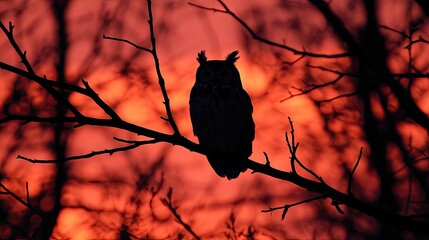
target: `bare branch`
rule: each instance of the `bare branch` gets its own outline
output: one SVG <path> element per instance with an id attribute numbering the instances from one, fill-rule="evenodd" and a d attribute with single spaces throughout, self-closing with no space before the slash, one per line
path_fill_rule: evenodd
<path id="1" fill-rule="evenodd" d="M 339 75 L 337 78 L 331 81 L 325 83 L 319 84 L 313 84 L 311 88 L 307 89 L 305 89 L 293 88 L 300 91 L 299 93 L 295 94 L 290 93 L 290 96 L 287 97 L 279 101 L 282 102 L 283 102 L 294 97 L 304 95 L 310 93 L 315 90 L 331 85 L 334 85 L 343 78 L 344 75 Z"/>
<path id="2" fill-rule="evenodd" d="M 2 21 L 0 21 L 0 27 L 7 37 L 10 43 L 13 47 L 21 59 L 21 61 L 25 66 L 27 70 L 28 71 L 26 75 L 28 75 L 32 76 L 36 75 L 34 71 L 26 57 L 26 53 L 22 51 L 16 42 L 13 35 L 13 27 L 14 27 L 10 21 L 9 26 L 9 32 L 7 29 L 4 25 Z M 35 81 L 39 84 L 51 95 L 58 101 L 65 105 L 73 114 L 77 116 L 81 116 L 82 115 L 69 101 L 66 96 L 64 96 L 59 92 L 57 90 L 53 89 L 51 85 L 45 83 L 47 82 L 44 81 Z M 30 77 L 29 79 L 35 80 L 40 78 L 32 78 Z M 0 68 L 2 68 L 1 64 Z"/>
<path id="3" fill-rule="evenodd" d="M 355 164 L 349 177 L 348 187 L 347 190 L 348 194 L 353 195 L 352 192 L 352 179 L 355 172 L 359 164 L 360 160 L 362 156 L 363 151 L 363 147 L 361 147 L 360 150 L 359 155 Z"/>
<path id="4" fill-rule="evenodd" d="M 266 165 L 270 166 L 270 163 L 269 158 L 266 152 L 263 152 L 266 162 Z"/>
<path id="5" fill-rule="evenodd" d="M 105 113 L 109 115 L 112 119 L 117 120 L 121 120 L 121 119 L 117 113 L 101 99 L 97 93 L 92 89 L 86 81 L 82 79 L 82 83 L 84 84 L 86 91 L 87 89 L 87 93 L 86 95 L 93 99 L 95 103 L 103 109 Z"/>
<path id="6" fill-rule="evenodd" d="M 408 37 L 410 36 L 405 33 L 396 29 L 390 27 L 385 25 L 378 25 L 383 29 L 385 29 L 396 33 L 400 35 L 404 38 L 410 38 Z"/>
<path id="7" fill-rule="evenodd" d="M 323 195 L 315 197 L 307 199 L 291 204 L 287 204 L 283 206 L 275 207 L 269 207 L 269 209 L 263 210 L 260 211 L 263 213 L 273 212 L 275 211 L 284 209 L 283 210 L 281 220 L 285 220 L 284 219 L 288 210 L 292 207 L 300 205 L 305 203 L 309 203 L 318 200 L 327 198 Z"/>
<path id="8" fill-rule="evenodd" d="M 9 41 L 9 42 L 15 50 L 17 54 L 18 54 L 20 58 L 22 63 L 23 63 L 27 70 L 30 74 L 34 74 L 35 73 L 26 56 L 26 52 L 21 50 L 19 46 L 16 42 L 13 35 L 13 31 L 14 27 L 12 23 L 13 22 L 9 22 L 9 31 L 3 23 L 4 22 L 0 21 L 0 27 L 7 37 Z"/>
<path id="9" fill-rule="evenodd" d="M 360 78 L 376 79 L 377 77 L 374 75 L 366 75 L 348 72 L 344 72 L 337 70 L 331 69 L 324 67 L 321 66 L 307 65 L 308 67 L 316 69 L 337 74 L 341 76 L 346 76 Z M 390 74 L 391 77 L 406 78 L 429 78 L 429 73 L 394 73 Z"/>
<path id="10" fill-rule="evenodd" d="M 406 49 L 412 48 L 411 47 L 411 46 L 417 43 L 422 43 L 429 44 L 429 41 L 420 36 L 419 37 L 417 40 L 412 40 L 409 44 L 404 47 Z"/>
<path id="11" fill-rule="evenodd" d="M 124 42 L 131 45 L 140 50 L 145 51 L 151 53 L 152 53 L 152 50 L 151 49 L 140 46 L 126 39 L 119 38 L 115 37 L 111 37 L 106 35 L 103 35 L 103 38 L 109 40 L 117 41 L 120 42 Z"/>
<path id="12" fill-rule="evenodd" d="M 173 117 L 170 105 L 170 101 L 166 89 L 165 85 L 165 81 L 163 77 L 161 72 L 160 65 L 157 53 L 155 35 L 154 31 L 153 18 L 151 3 L 152 2 L 151 0 L 147 0 L 148 8 L 149 19 L 148 21 L 149 25 L 152 48 L 152 49 L 151 53 L 153 57 L 157 74 L 158 78 L 158 82 L 163 96 L 164 102 L 165 107 L 168 119 L 169 122 L 173 130 L 175 135 L 180 136 L 180 133 L 178 128 Z"/>
<path id="13" fill-rule="evenodd" d="M 346 97 L 350 97 L 355 96 L 359 93 L 357 91 L 353 91 L 353 92 L 341 94 L 331 98 L 317 101 L 317 103 L 324 103 L 331 102 L 338 99 Z"/>
<path id="14" fill-rule="evenodd" d="M 148 9 L 148 13 L 149 17 L 148 21 L 150 33 L 151 45 L 151 49 L 140 46 L 126 39 L 111 37 L 103 35 L 104 40 L 105 39 L 123 42 L 127 43 L 143 51 L 149 52 L 152 55 L 154 62 L 158 79 L 158 83 L 160 87 L 162 93 L 163 99 L 163 104 L 165 105 L 165 109 L 167 114 L 167 118 L 162 117 L 162 119 L 168 121 L 173 130 L 175 135 L 181 136 L 180 132 L 175 121 L 171 110 L 170 101 L 166 90 L 165 83 L 160 67 L 159 60 L 157 52 L 153 20 L 152 5 L 151 7 L 152 2 L 151 0 L 147 0 Z"/>
<path id="15" fill-rule="evenodd" d="M 13 198 L 30 210 L 35 214 L 42 218 L 44 221 L 45 219 L 45 217 L 42 212 L 41 212 L 37 209 L 33 207 L 29 201 L 28 185 L 27 188 L 27 201 L 24 200 L 18 196 L 10 190 L 4 185 L 0 182 L 0 187 L 4 189 L 3 190 Z"/>
<path id="16" fill-rule="evenodd" d="M 254 39 L 263 43 L 283 49 L 291 52 L 296 55 L 306 56 L 310 57 L 319 58 L 338 58 L 351 56 L 348 52 L 336 54 L 323 54 L 308 52 L 304 50 L 303 51 L 295 49 L 284 44 L 277 43 L 262 37 L 255 33 L 252 28 L 248 26 L 246 22 L 240 18 L 233 12 L 229 9 L 227 5 L 221 0 L 217 0 L 223 9 L 210 8 L 206 7 L 193 3 L 188 3 L 191 5 L 198 8 L 205 10 L 223 13 L 229 15 L 235 19 L 239 24 L 243 26 L 246 30 Z"/>
<path id="17" fill-rule="evenodd" d="M 295 167 L 296 153 L 297 147 L 298 149 L 298 144 L 295 145 L 295 139 L 293 123 L 290 117 L 288 117 L 289 123 L 291 127 L 291 131 L 290 132 L 292 140 L 291 142 L 289 139 L 287 131 L 285 135 L 287 145 L 290 153 L 291 154 L 290 159 L 291 169 L 292 173 L 296 174 L 297 173 Z"/>
<path id="18" fill-rule="evenodd" d="M 295 162 L 297 162 L 299 166 L 309 173 L 317 179 L 322 183 L 324 183 L 323 179 L 310 169 L 308 168 L 303 164 L 301 162 L 296 155 L 297 149 L 299 145 L 299 143 L 295 143 L 295 134 L 294 130 L 293 123 L 290 117 L 288 117 L 289 123 L 291 127 L 291 131 L 290 132 L 291 136 L 291 140 L 290 142 L 287 132 L 286 135 L 286 142 L 288 146 L 290 154 L 291 154 L 290 159 L 292 172 L 293 174 L 297 174 L 295 166 Z"/>
<path id="19" fill-rule="evenodd" d="M 133 141 L 132 145 L 127 146 L 97 151 L 93 151 L 90 153 L 85 154 L 81 155 L 77 155 L 63 158 L 62 160 L 54 160 L 56 159 L 47 160 L 33 159 L 29 158 L 19 155 L 17 157 L 18 159 L 22 159 L 29 162 L 34 163 L 60 163 L 75 160 L 88 159 L 95 156 L 105 154 L 113 155 L 114 153 L 122 151 L 127 151 L 138 147 L 142 145 L 153 144 L 161 141 L 154 139 L 154 140 L 140 141 Z M 118 138 L 114 139 L 118 141 Z"/>
<path id="20" fill-rule="evenodd" d="M 331 205 L 333 205 L 340 214 L 344 214 L 344 211 L 341 209 L 339 205 L 340 205 L 340 202 L 334 199 L 332 199 Z"/>
<path id="21" fill-rule="evenodd" d="M 211 8 L 203 6 L 190 2 L 188 2 L 189 5 L 205 10 L 216 12 L 227 13 L 228 15 L 228 11 L 220 9 L 215 8 Z"/>
<path id="22" fill-rule="evenodd" d="M 177 211 L 177 209 L 174 205 L 173 207 L 172 198 L 172 188 L 170 188 L 167 195 L 167 198 L 161 198 L 161 202 L 168 208 L 180 225 L 196 239 L 199 240 L 201 239 L 190 226 L 190 225 L 184 222 L 184 221 Z"/>
<path id="23" fill-rule="evenodd" d="M 429 233 L 429 229 L 427 227 L 427 222 L 415 220 L 409 217 L 398 214 L 392 213 L 381 208 L 374 207 L 374 206 L 347 194 L 345 194 L 321 182 L 317 182 L 304 178 L 293 173 L 279 170 L 263 164 L 252 161 L 248 161 L 248 167 L 254 171 L 270 176 L 277 179 L 288 181 L 309 191 L 321 194 L 327 198 L 335 199 L 337 204 L 342 204 L 348 207 L 359 211 L 367 215 L 375 218 L 381 221 L 389 222 L 399 229 L 404 229 L 416 232 Z"/>

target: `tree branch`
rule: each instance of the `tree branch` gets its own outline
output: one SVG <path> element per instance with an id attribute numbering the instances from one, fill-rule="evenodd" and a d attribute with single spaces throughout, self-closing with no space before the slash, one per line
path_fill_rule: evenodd
<path id="1" fill-rule="evenodd" d="M 269 207 L 269 209 L 263 210 L 260 211 L 263 213 L 273 212 L 275 211 L 283 209 L 281 220 L 284 220 L 286 214 L 291 207 L 300 205 L 305 203 L 309 203 L 318 200 L 323 199 L 326 197 L 322 195 L 316 197 L 307 199 L 291 204 L 287 204 L 283 206 L 277 207 Z"/>
<path id="2" fill-rule="evenodd" d="M 185 223 L 185 222 L 182 218 L 177 211 L 177 208 L 173 206 L 172 199 L 172 189 L 170 188 L 167 195 L 167 198 L 161 198 L 162 203 L 168 208 L 180 225 L 196 239 L 199 240 L 201 239 L 190 226 L 189 224 Z"/>
<path id="3" fill-rule="evenodd" d="M 359 155 L 355 164 L 349 177 L 348 187 L 347 190 L 348 194 L 353 195 L 352 192 L 352 179 L 355 172 L 358 166 L 362 156 L 363 152 L 363 147 L 361 147 L 360 150 Z"/>
<path id="4" fill-rule="evenodd" d="M 33 163 L 61 163 L 70 161 L 75 160 L 89 159 L 95 156 L 106 154 L 112 155 L 117 152 L 123 151 L 127 151 L 138 147 L 143 145 L 152 144 L 159 142 L 158 140 L 154 139 L 155 140 L 139 141 L 127 141 L 131 145 L 127 146 L 114 148 L 96 151 L 93 151 L 89 153 L 81 155 L 77 155 L 63 158 L 61 160 L 55 159 L 43 159 L 45 160 L 38 159 L 34 159 L 28 158 L 24 156 L 18 155 L 17 158 L 20 159 Z M 126 142 L 122 140 L 114 139 L 119 141 Z"/>
<path id="5" fill-rule="evenodd" d="M 44 220 L 45 220 L 45 218 L 44 214 L 37 209 L 33 207 L 29 200 L 28 184 L 26 184 L 26 191 L 27 201 L 24 200 L 18 196 L 10 190 L 4 185 L 0 182 L 0 186 L 5 192 L 24 206 L 40 217 Z"/>
<path id="6" fill-rule="evenodd" d="M 26 52 L 22 52 L 22 51 L 16 42 L 13 35 L 13 29 L 14 27 L 10 21 L 9 24 L 9 30 L 6 28 L 2 21 L 0 21 L 0 27 L 7 37 L 10 43 L 20 58 L 22 63 L 23 63 L 27 70 L 28 75 L 33 76 L 31 75 L 36 75 L 28 60 L 27 61 Z M 57 90 L 53 89 L 51 85 L 45 83 L 45 81 L 35 81 L 38 83 L 51 95 L 58 101 L 65 105 L 74 115 L 79 116 L 82 114 L 70 103 L 68 99 L 59 92 Z M 2 67 L 1 65 L 0 68 Z"/>
<path id="7" fill-rule="evenodd" d="M 152 2 L 151 0 L 147 0 L 149 17 L 148 24 L 149 22 L 150 33 L 152 48 L 151 54 L 152 54 L 158 78 L 158 82 L 163 96 L 164 102 L 165 107 L 168 119 L 167 119 L 169 122 L 173 130 L 175 135 L 180 136 L 181 136 L 178 128 L 173 117 L 170 105 L 170 101 L 167 93 L 165 85 L 165 81 L 162 75 L 161 71 L 158 57 L 157 53 L 155 35 L 154 31 L 153 18 L 151 3 Z"/>
<path id="8" fill-rule="evenodd" d="M 140 46 L 126 39 L 119 38 L 115 37 L 111 37 L 106 35 L 103 35 L 103 38 L 109 40 L 117 41 L 120 42 L 124 42 L 129 44 L 140 50 L 145 51 L 151 53 L 152 53 L 152 50 L 151 49 Z"/>
<path id="9" fill-rule="evenodd" d="M 349 52 L 334 54 L 324 54 L 314 53 L 306 51 L 301 51 L 288 46 L 284 44 L 277 43 L 265 38 L 260 36 L 253 31 L 251 27 L 249 27 L 245 21 L 238 17 L 235 13 L 231 11 L 225 3 L 221 0 L 217 0 L 219 4 L 224 8 L 222 9 L 210 8 L 206 7 L 193 3 L 187 3 L 195 7 L 205 10 L 222 13 L 227 14 L 234 18 L 241 26 L 245 28 L 248 33 L 252 36 L 252 38 L 263 43 L 283 49 L 293 53 L 293 54 L 298 55 L 311 57 L 318 58 L 339 58 L 351 56 Z"/>

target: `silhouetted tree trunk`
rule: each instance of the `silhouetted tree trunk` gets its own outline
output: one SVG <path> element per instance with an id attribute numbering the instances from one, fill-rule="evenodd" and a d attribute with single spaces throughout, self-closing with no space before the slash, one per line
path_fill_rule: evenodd
<path id="1" fill-rule="evenodd" d="M 51 237 L 57 223 L 58 217 L 63 207 L 61 201 L 62 192 L 68 178 L 68 170 L 66 164 L 61 162 L 67 155 L 68 139 L 71 129 L 66 126 L 66 123 L 60 122 L 59 123 L 52 125 L 54 136 L 52 143 L 53 150 L 55 154 L 55 158 L 59 160 L 59 163 L 55 165 L 56 171 L 53 181 L 53 190 L 52 194 L 53 202 L 53 207 L 51 211 L 47 213 L 47 219 L 41 227 L 41 239 L 48 239 Z M 67 82 L 66 70 L 68 65 L 67 59 L 68 55 L 68 26 L 66 16 L 67 11 L 70 1 L 66 0 L 52 0 L 52 10 L 55 17 L 56 29 L 56 51 L 57 55 L 56 66 L 56 72 L 57 80 L 62 83 Z M 67 107 L 62 103 L 57 101 L 56 112 L 55 116 L 61 118 L 67 115 Z M 60 94 L 68 98 L 68 94 L 63 89 L 59 89 Z"/>

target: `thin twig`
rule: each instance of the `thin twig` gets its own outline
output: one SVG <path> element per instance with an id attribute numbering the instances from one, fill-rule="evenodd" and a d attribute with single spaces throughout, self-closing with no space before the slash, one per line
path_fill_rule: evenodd
<path id="1" fill-rule="evenodd" d="M 299 143 L 295 143 L 295 133 L 293 123 L 290 117 L 288 117 L 289 123 L 291 127 L 291 131 L 290 132 L 291 136 L 291 140 L 290 142 L 287 132 L 286 135 L 286 142 L 288 146 L 290 154 L 291 154 L 290 159 L 291 166 L 291 170 L 293 174 L 297 174 L 295 165 L 295 161 L 298 165 L 317 179 L 322 183 L 324 183 L 324 181 L 321 176 L 317 175 L 315 172 L 308 168 L 297 158 L 296 154 Z"/>
<path id="2" fill-rule="evenodd" d="M 378 25 L 383 29 L 385 29 L 396 33 L 400 35 L 404 38 L 408 38 L 409 36 L 405 33 L 396 29 L 390 27 L 385 25 Z"/>
<path id="3" fill-rule="evenodd" d="M 357 95 L 358 93 L 358 91 L 355 91 L 351 92 L 338 95 L 334 97 L 326 99 L 315 101 L 320 104 L 322 103 L 326 103 L 331 102 L 337 100 L 341 98 L 348 97 L 352 97 Z"/>
<path id="4" fill-rule="evenodd" d="M 331 205 L 333 205 L 340 214 L 344 214 L 344 211 L 340 208 L 339 204 L 340 206 L 340 202 L 338 200 L 334 199 L 332 199 Z"/>
<path id="5" fill-rule="evenodd" d="M 180 225 L 184 227 L 186 231 L 190 233 L 195 239 L 199 240 L 201 239 L 193 230 L 190 226 L 189 224 L 185 223 L 181 216 L 180 215 L 177 211 L 177 208 L 173 206 L 172 199 L 172 188 L 170 188 L 167 194 L 167 198 L 161 198 L 161 202 L 169 209 L 175 218 L 179 223 Z"/>
<path id="6" fill-rule="evenodd" d="M 347 192 L 349 195 L 353 195 L 352 192 L 352 179 L 355 172 L 358 166 L 362 156 L 363 152 L 363 147 L 361 147 L 360 150 L 357 160 L 353 168 L 349 177 Z"/>
<path id="7" fill-rule="evenodd" d="M 9 22 L 9 31 L 3 23 L 4 22 L 0 21 L 0 27 L 7 37 L 9 41 L 9 42 L 15 50 L 15 51 L 19 56 L 22 62 L 27 70 L 30 74 L 35 74 L 34 70 L 33 69 L 26 56 L 26 52 L 21 50 L 19 46 L 15 40 L 13 34 L 14 24 L 13 26 L 12 22 Z"/>
<path id="8" fill-rule="evenodd" d="M 417 43 L 424 43 L 429 44 L 429 41 L 420 36 L 418 36 L 420 37 L 416 40 L 411 41 L 409 44 L 404 47 L 404 48 L 408 49 L 409 48 L 413 45 Z"/>
<path id="9" fill-rule="evenodd" d="M 35 214 L 42 218 L 44 221 L 45 219 L 45 217 L 42 212 L 41 212 L 32 206 L 28 200 L 27 202 L 22 199 L 10 190 L 4 185 L 0 182 L 0 187 L 4 189 L 3 190 L 13 198 L 30 210 Z M 27 194 L 27 199 L 29 199 L 29 197 Z M 28 195 L 28 190 L 27 193 Z"/>
<path id="10" fill-rule="evenodd" d="M 292 98 L 298 96 L 304 95 L 310 93 L 315 90 L 331 85 L 334 85 L 344 77 L 344 75 L 337 75 L 339 76 L 335 79 L 331 81 L 325 83 L 319 84 L 315 84 L 311 86 L 311 88 L 303 90 L 295 87 L 294 89 L 299 90 L 300 92 L 296 94 L 294 94 L 290 93 L 290 96 L 280 100 L 280 102 L 283 102 Z"/>
<path id="11" fill-rule="evenodd" d="M 421 158 L 416 159 L 412 161 L 410 162 L 414 164 L 424 161 L 429 161 L 429 157 L 423 157 Z M 410 165 L 405 165 L 401 167 L 394 171 L 393 172 L 394 175 L 398 174 L 399 172 L 404 170 L 408 168 L 409 166 Z"/>
<path id="12" fill-rule="evenodd" d="M 54 159 L 48 159 L 44 160 L 38 159 L 33 159 L 29 158 L 19 155 L 17 157 L 18 159 L 22 159 L 29 162 L 34 163 L 60 163 L 75 160 L 88 159 L 92 157 L 104 154 L 107 154 L 112 155 L 117 152 L 123 151 L 127 151 L 138 147 L 142 145 L 153 144 L 161 141 L 154 139 L 154 140 L 140 141 L 134 141 L 131 145 L 127 146 L 97 151 L 93 151 L 89 153 L 81 155 L 77 155 L 68 157 L 65 157 L 60 160 Z"/>
<path id="13" fill-rule="evenodd" d="M 124 42 L 131 45 L 140 50 L 145 51 L 151 53 L 152 53 L 152 50 L 148 48 L 143 47 L 138 45 L 133 42 L 129 41 L 130 40 L 115 37 L 111 37 L 106 35 L 103 35 L 103 39 L 111 40 L 115 41 Z"/>
<path id="14" fill-rule="evenodd" d="M 337 70 L 327 68 L 322 66 L 318 66 L 310 65 L 308 63 L 307 67 L 317 69 L 324 71 L 333 73 L 344 76 L 354 77 L 361 78 L 375 79 L 378 77 L 375 75 L 366 75 L 349 72 L 344 72 Z M 390 73 L 389 75 L 392 77 L 401 78 L 429 78 L 429 73 Z"/>
<path id="15" fill-rule="evenodd" d="M 266 162 L 265 164 L 269 166 L 270 166 L 270 163 L 269 158 L 266 152 L 265 151 L 263 152 Z"/>
<path id="16" fill-rule="evenodd" d="M 326 196 L 322 195 L 319 196 L 307 199 L 291 204 L 287 204 L 283 206 L 275 207 L 269 207 L 269 209 L 263 210 L 260 211 L 263 213 L 273 212 L 275 211 L 283 209 L 281 220 L 284 220 L 286 214 L 291 207 L 292 207 L 306 203 L 309 203 L 317 200 L 326 198 Z"/>
<path id="17" fill-rule="evenodd" d="M 236 219 L 234 214 L 232 211 L 231 213 L 228 220 L 230 220 L 226 222 L 226 225 L 227 229 L 230 229 L 232 233 L 232 238 L 233 240 L 237 240 L 238 239 L 237 232 L 235 224 Z M 228 236 L 228 239 L 231 239 L 231 236 Z"/>
<path id="18" fill-rule="evenodd" d="M 26 192 L 27 202 L 30 206 L 31 204 L 30 200 L 30 196 L 28 182 L 26 182 Z"/>
<path id="19" fill-rule="evenodd" d="M 291 169 L 292 173 L 296 174 L 295 163 L 296 158 L 296 154 L 295 154 L 298 147 L 298 143 L 295 147 L 295 141 L 294 128 L 293 123 L 290 117 L 288 116 L 289 123 L 291 127 L 291 131 L 290 132 L 292 140 L 291 142 L 289 139 L 287 131 L 285 135 L 287 145 L 290 153 L 291 154 L 290 159 Z"/>

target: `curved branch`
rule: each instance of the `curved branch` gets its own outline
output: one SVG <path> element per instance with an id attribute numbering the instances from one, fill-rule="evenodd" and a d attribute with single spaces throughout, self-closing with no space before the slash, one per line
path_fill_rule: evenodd
<path id="1" fill-rule="evenodd" d="M 283 44 L 278 43 L 265 38 L 260 36 L 253 31 L 251 27 L 247 25 L 247 23 L 230 10 L 226 4 L 221 0 L 216 0 L 221 4 L 223 9 L 210 8 L 206 7 L 193 3 L 187 3 L 195 7 L 205 10 L 227 14 L 234 18 L 241 26 L 245 28 L 248 33 L 252 36 L 252 38 L 263 43 L 283 49 L 291 52 L 296 55 L 301 55 L 301 57 L 306 56 L 316 58 L 339 58 L 352 56 L 349 52 L 334 54 L 327 54 L 313 53 L 311 52 L 298 50 Z"/>

